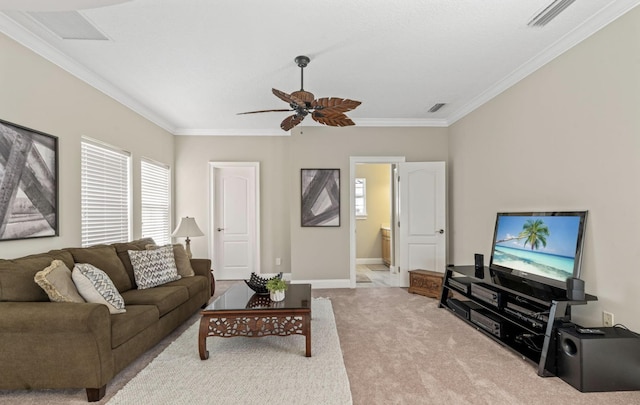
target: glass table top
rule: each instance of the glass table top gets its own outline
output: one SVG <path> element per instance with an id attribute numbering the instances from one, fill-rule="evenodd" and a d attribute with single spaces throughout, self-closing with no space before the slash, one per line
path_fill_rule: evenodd
<path id="1" fill-rule="evenodd" d="M 286 309 L 311 309 L 311 284 L 287 284 L 288 287 L 285 293 L 285 300 L 278 302 L 270 301 L 269 295 L 260 295 L 256 293 L 244 283 L 239 283 L 232 286 L 219 297 L 209 304 L 203 311 L 253 310 Z"/>

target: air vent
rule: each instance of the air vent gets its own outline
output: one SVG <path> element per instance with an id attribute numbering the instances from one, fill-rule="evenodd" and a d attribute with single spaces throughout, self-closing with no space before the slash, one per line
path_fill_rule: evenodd
<path id="1" fill-rule="evenodd" d="M 527 25 L 534 27 L 541 27 L 546 25 L 555 18 L 576 0 L 555 0 L 548 6 L 538 14 L 529 21 Z"/>
<path id="2" fill-rule="evenodd" d="M 436 103 L 427 111 L 430 113 L 434 113 L 441 109 L 442 107 L 446 105 L 446 103 Z"/>
<path id="3" fill-rule="evenodd" d="M 29 12 L 28 14 L 35 20 L 60 38 L 62 39 L 87 40 L 108 40 L 108 38 L 103 34 L 77 11 L 64 11 L 62 12 Z"/>

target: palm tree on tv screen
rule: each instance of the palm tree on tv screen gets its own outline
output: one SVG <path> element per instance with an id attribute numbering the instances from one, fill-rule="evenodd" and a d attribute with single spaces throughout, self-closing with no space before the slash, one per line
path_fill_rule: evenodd
<path id="1" fill-rule="evenodd" d="M 541 244 L 545 248 L 547 244 L 547 238 L 549 235 L 549 230 L 542 220 L 539 219 L 535 220 L 527 220 L 523 227 L 523 231 L 519 234 L 518 239 L 524 239 L 524 248 L 528 244 L 530 244 L 532 250 L 541 248 L 540 247 Z"/>

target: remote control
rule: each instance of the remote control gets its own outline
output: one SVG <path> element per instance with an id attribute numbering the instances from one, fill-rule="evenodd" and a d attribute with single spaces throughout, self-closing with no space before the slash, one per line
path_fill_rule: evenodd
<path id="1" fill-rule="evenodd" d="M 599 329 L 586 328 L 582 328 L 578 327 L 577 329 L 576 327 L 576 331 L 582 334 L 605 335 L 605 332 Z"/>

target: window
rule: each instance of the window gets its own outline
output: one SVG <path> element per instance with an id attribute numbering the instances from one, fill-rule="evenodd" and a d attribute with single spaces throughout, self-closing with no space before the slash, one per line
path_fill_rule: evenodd
<path id="1" fill-rule="evenodd" d="M 366 218 L 367 214 L 366 205 L 366 178 L 355 178 L 355 212 L 356 218 Z"/>
<path id="2" fill-rule="evenodd" d="M 82 246 L 130 241 L 130 153 L 106 145 L 83 138 L 81 145 L 81 206 Z"/>
<path id="3" fill-rule="evenodd" d="M 142 237 L 151 237 L 159 245 L 170 244 L 170 170 L 168 166 L 143 159 L 141 162 L 141 205 L 142 227 Z"/>

